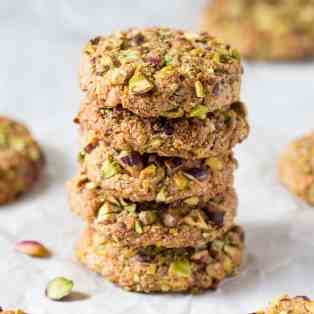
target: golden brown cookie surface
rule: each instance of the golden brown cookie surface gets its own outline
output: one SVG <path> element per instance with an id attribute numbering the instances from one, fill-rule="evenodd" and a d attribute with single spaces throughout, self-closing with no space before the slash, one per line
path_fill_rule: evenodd
<path id="1" fill-rule="evenodd" d="M 19 123 L 5 117 L 0 117 L 0 204 L 6 203 L 11 201 L 21 194 L 29 189 L 37 179 L 43 163 L 43 155 L 38 145 L 26 127 Z"/>

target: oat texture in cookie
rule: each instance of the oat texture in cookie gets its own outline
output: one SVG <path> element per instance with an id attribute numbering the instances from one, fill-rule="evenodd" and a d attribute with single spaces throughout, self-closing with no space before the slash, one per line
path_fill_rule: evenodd
<path id="1" fill-rule="evenodd" d="M 314 206 L 314 133 L 310 133 L 305 136 L 295 140 L 286 148 L 279 158 L 278 167 L 278 175 L 281 182 L 288 188 L 291 193 L 301 198 L 309 204 Z"/>
<path id="2" fill-rule="evenodd" d="M 160 157 L 155 154 L 147 154 L 141 155 L 134 151 L 118 151 L 113 149 L 93 137 L 88 140 L 79 156 L 81 165 L 81 171 L 92 181 L 97 185 L 102 187 L 116 197 L 123 197 L 135 202 L 148 201 L 155 201 L 164 203 L 168 203 L 194 196 L 199 196 L 205 198 L 210 198 L 220 193 L 233 184 L 234 171 L 236 167 L 236 161 L 230 151 L 225 155 L 215 157 L 211 157 L 201 160 L 189 160 L 176 157 Z"/>
<path id="3" fill-rule="evenodd" d="M 43 164 L 43 155 L 38 145 L 26 127 L 21 124 L 3 116 L 0 119 L 0 204 L 8 203 L 13 200 L 18 196 L 29 189 L 37 179 Z"/>
<path id="4" fill-rule="evenodd" d="M 251 314 L 313 314 L 314 312 L 314 303 L 312 300 L 305 296 L 299 296 L 292 298 L 287 295 L 284 296 L 276 300 L 270 305 L 268 309 L 259 311 Z"/>
<path id="5" fill-rule="evenodd" d="M 120 105 L 142 117 L 157 117 L 161 116 L 169 118 L 188 117 L 196 117 L 202 119 L 205 113 L 225 108 L 231 103 L 239 100 L 242 69 L 238 52 L 227 45 L 205 33 L 199 34 L 174 30 L 167 28 L 149 28 L 145 29 L 132 29 L 105 37 L 97 37 L 89 41 L 82 51 L 80 78 L 82 90 L 87 91 L 90 98 L 96 98 L 104 106 L 110 108 Z"/>
<path id="6" fill-rule="evenodd" d="M 297 0 L 293 1 L 279 0 L 278 1 L 266 0 L 253 1 L 249 0 L 226 1 L 224 0 L 214 0 L 204 12 L 202 23 L 202 28 L 223 39 L 238 49 L 244 57 L 254 59 L 277 60 L 288 60 L 310 58 L 314 57 L 314 0 Z"/>
<path id="7" fill-rule="evenodd" d="M 122 245 L 136 247 L 155 245 L 172 248 L 195 246 L 200 246 L 220 237 L 231 228 L 234 222 L 237 206 L 237 195 L 231 187 L 206 202 L 198 197 L 191 197 L 167 205 L 153 202 L 133 203 L 124 199 L 114 197 L 104 190 L 95 187 L 82 177 L 71 180 L 68 185 L 70 205 L 73 211 L 83 217 L 105 241 L 117 242 Z"/>
<path id="8" fill-rule="evenodd" d="M 146 118 L 142 118 L 120 107 L 116 107 L 111 109 L 106 109 L 96 101 L 91 102 L 87 99 L 82 102 L 80 112 L 74 121 L 80 125 L 83 138 L 91 136 L 102 140 L 108 145 L 116 149 L 123 150 L 133 150 L 142 154 L 147 153 L 155 153 L 161 156 L 175 157 L 179 157 L 187 159 L 199 159 L 224 154 L 229 151 L 237 144 L 242 142 L 248 136 L 249 128 L 245 106 L 241 103 L 234 103 L 230 105 L 226 111 L 217 111 L 205 114 L 204 119 L 191 118 L 189 119 L 180 118 L 171 120 L 163 118 L 150 119 Z"/>
<path id="9" fill-rule="evenodd" d="M 147 293 L 154 292 L 198 292 L 209 289 L 214 289 L 227 277 L 235 275 L 242 259 L 244 242 L 244 233 L 240 227 L 235 226 L 223 236 L 216 240 L 198 248 L 186 248 L 170 249 L 154 246 L 136 249 L 131 247 L 122 246 L 112 242 L 103 242 L 93 230 L 88 229 L 82 237 L 78 244 L 76 253 L 79 260 L 89 268 L 94 271 L 99 273 L 106 278 L 123 288 L 128 290 Z"/>

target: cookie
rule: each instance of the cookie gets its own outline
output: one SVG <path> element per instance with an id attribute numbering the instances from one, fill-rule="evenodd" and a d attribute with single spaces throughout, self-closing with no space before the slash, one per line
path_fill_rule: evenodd
<path id="1" fill-rule="evenodd" d="M 221 0 L 214 0 L 205 11 L 202 28 L 214 35 L 222 38 L 228 43 L 237 48 L 243 56 L 250 59 L 273 60 L 292 60 L 310 58 L 314 58 L 314 4 L 312 0 L 281 1 L 263 0 L 258 1 L 244 0 L 231 1 Z"/>
<path id="2" fill-rule="evenodd" d="M 239 101 L 242 69 L 238 52 L 205 33 L 199 34 L 190 33 L 164 28 L 149 28 L 145 29 L 133 29 L 123 32 L 119 32 L 106 37 L 97 37 L 88 42 L 82 52 L 80 76 L 81 89 L 87 93 L 91 99 L 95 98 L 105 107 L 111 108 L 120 105 L 124 108 L 144 118 L 164 116 L 168 118 L 189 117 L 202 117 L 205 113 L 226 108 L 233 102 Z"/>
<path id="3" fill-rule="evenodd" d="M 153 202 L 133 203 L 124 199 L 119 199 L 114 197 L 104 190 L 97 188 L 83 177 L 78 177 L 68 183 L 69 197 L 69 202 L 73 211 L 83 217 L 96 231 L 100 235 L 107 241 L 114 241 L 126 246 L 139 247 L 152 245 L 156 245 L 171 248 L 194 246 L 200 246 L 219 237 L 231 228 L 234 223 L 238 200 L 234 189 L 228 188 L 225 192 L 220 194 L 206 202 L 196 197 L 193 197 L 167 205 Z"/>
<path id="4" fill-rule="evenodd" d="M 23 125 L 6 117 L 0 116 L 0 204 L 11 202 L 20 195 L 30 189 L 37 179 L 43 164 L 43 155 L 38 145 L 27 128 Z"/>
<path id="5" fill-rule="evenodd" d="M 19 309 L 11 310 L 2 310 L 0 306 L 0 314 L 26 314 L 25 312 Z"/>
<path id="6" fill-rule="evenodd" d="M 244 233 L 240 227 L 235 226 L 220 239 L 198 248 L 188 248 L 168 249 L 160 247 L 152 246 L 144 248 L 130 248 L 111 242 L 103 242 L 94 231 L 90 229 L 86 230 L 78 244 L 76 252 L 79 260 L 91 270 L 99 273 L 106 278 L 125 289 L 133 291 L 149 293 L 152 292 L 199 292 L 203 290 L 216 288 L 221 281 L 228 277 L 236 274 L 242 259 L 244 242 Z"/>
<path id="7" fill-rule="evenodd" d="M 212 197 L 225 190 L 227 186 L 233 185 L 234 177 L 234 171 L 236 167 L 236 161 L 229 152 L 228 155 L 217 157 L 211 157 L 201 160 L 189 160 L 178 158 L 173 158 L 161 157 L 151 154 L 147 154 L 141 155 L 133 151 L 119 151 L 112 149 L 95 138 L 89 140 L 80 154 L 81 166 L 81 171 L 86 174 L 89 179 L 115 196 L 127 198 L 134 202 L 151 201 L 164 202 L 168 203 L 193 196 Z"/>
<path id="8" fill-rule="evenodd" d="M 95 101 L 94 102 L 84 101 L 81 106 L 80 112 L 75 120 L 80 126 L 83 137 L 96 137 L 112 147 L 119 150 L 133 150 L 141 154 L 148 153 L 154 153 L 160 156 L 177 157 L 188 159 L 200 159 L 224 154 L 229 151 L 237 144 L 241 142 L 248 136 L 249 128 L 246 116 L 246 111 L 245 106 L 241 103 L 233 103 L 226 112 L 218 111 L 207 114 L 205 119 L 186 119 L 182 118 L 169 120 L 164 118 L 150 119 L 141 118 L 137 116 L 129 111 L 116 107 L 112 109 L 105 109 L 102 105 Z"/>
<path id="9" fill-rule="evenodd" d="M 288 188 L 290 192 L 299 197 L 314 207 L 314 132 L 301 138 L 297 139 L 290 144 L 281 155 L 278 162 L 278 176 L 281 183 Z"/>
<path id="10" fill-rule="evenodd" d="M 313 314 L 314 312 L 314 301 L 312 301 L 307 297 L 303 296 L 299 296 L 292 298 L 291 298 L 287 295 L 285 295 L 272 303 L 268 309 L 264 311 L 259 311 L 251 314 L 290 314 L 288 313 L 295 314 Z"/>

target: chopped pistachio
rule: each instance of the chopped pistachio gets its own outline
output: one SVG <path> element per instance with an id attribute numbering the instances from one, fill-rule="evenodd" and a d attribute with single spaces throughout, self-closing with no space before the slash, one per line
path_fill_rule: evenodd
<path id="1" fill-rule="evenodd" d="M 21 241 L 16 244 L 16 250 L 24 254 L 34 257 L 45 257 L 49 256 L 49 252 L 46 247 L 42 244 L 36 241 Z"/>
<path id="2" fill-rule="evenodd" d="M 230 257 L 226 256 L 224 259 L 224 269 L 227 275 L 231 275 L 232 274 L 234 270 L 234 266 L 232 261 Z"/>
<path id="3" fill-rule="evenodd" d="M 129 89 L 132 93 L 137 94 L 144 94 L 148 92 L 153 89 L 153 84 L 146 79 L 144 75 L 140 73 L 135 73 L 131 79 L 129 81 Z"/>
<path id="4" fill-rule="evenodd" d="M 201 98 L 205 97 L 205 93 L 203 85 L 200 81 L 196 81 L 195 84 L 195 88 L 196 96 L 200 98 Z"/>
<path id="5" fill-rule="evenodd" d="M 232 57 L 236 60 L 240 60 L 241 58 L 241 56 L 238 50 L 234 49 L 233 48 L 231 55 L 232 53 Z"/>
<path id="6" fill-rule="evenodd" d="M 105 179 L 112 177 L 120 172 L 120 167 L 118 163 L 113 160 L 111 160 L 107 159 L 103 164 L 102 169 L 102 174 L 103 178 L 107 178 Z"/>
<path id="7" fill-rule="evenodd" d="M 162 142 L 160 138 L 154 138 L 150 143 L 150 147 L 155 148 L 157 148 L 161 146 Z"/>
<path id="8" fill-rule="evenodd" d="M 57 277 L 49 282 L 46 289 L 46 295 L 49 299 L 54 300 L 61 300 L 67 296 L 71 294 L 74 285 L 73 281 L 63 277 Z"/>
<path id="9" fill-rule="evenodd" d="M 165 64 L 168 65 L 170 65 L 172 61 L 172 57 L 169 55 L 165 55 L 164 60 L 165 60 Z"/>
<path id="10" fill-rule="evenodd" d="M 144 211 L 140 212 L 139 217 L 140 221 L 145 225 L 150 225 L 154 223 L 157 219 L 157 215 L 155 211 L 151 210 L 147 211 Z"/>
<path id="11" fill-rule="evenodd" d="M 211 170 L 216 171 L 220 171 L 222 170 L 224 165 L 222 161 L 219 158 L 215 157 L 211 157 L 206 160 L 206 164 Z"/>
<path id="12" fill-rule="evenodd" d="M 125 68 L 116 68 L 108 72 L 107 74 L 109 78 L 111 84 L 116 85 L 123 85 L 130 75 L 132 70 L 132 69 L 127 67 Z"/>
<path id="13" fill-rule="evenodd" d="M 216 252 L 220 252 L 223 248 L 224 246 L 224 242 L 220 240 L 216 240 L 212 242 L 212 246 L 213 250 L 218 251 Z"/>
<path id="14" fill-rule="evenodd" d="M 241 263 L 242 256 L 241 251 L 237 247 L 230 245 L 225 245 L 224 248 L 224 250 L 232 260 L 233 261 L 238 265 Z"/>
<path id="15" fill-rule="evenodd" d="M 162 188 L 158 193 L 156 197 L 156 201 L 159 202 L 165 202 L 166 200 L 166 192 L 165 188 Z"/>
<path id="16" fill-rule="evenodd" d="M 191 117 L 195 117 L 201 119 L 205 119 L 207 116 L 208 111 L 209 111 L 207 106 L 201 105 L 196 105 L 191 111 L 189 115 Z"/>
<path id="17" fill-rule="evenodd" d="M 183 190 L 187 188 L 189 185 L 189 180 L 183 175 L 179 173 L 177 173 L 176 175 L 175 173 L 174 179 L 175 185 L 179 190 Z"/>
<path id="18" fill-rule="evenodd" d="M 151 164 L 145 168 L 141 171 L 140 176 L 141 179 L 149 177 L 154 177 L 156 176 L 157 168 L 154 164 Z"/>
<path id="19" fill-rule="evenodd" d="M 169 64 L 169 65 L 164 66 L 160 71 L 155 74 L 155 76 L 157 79 L 161 79 L 161 80 L 166 78 L 174 74 L 175 72 L 174 68 L 173 66 Z"/>
<path id="20" fill-rule="evenodd" d="M 199 198 L 195 196 L 196 197 L 191 197 L 184 200 L 184 203 L 187 204 L 187 205 L 193 207 L 191 206 L 196 206 L 199 202 Z"/>
<path id="21" fill-rule="evenodd" d="M 193 210 L 185 217 L 184 218 L 184 222 L 189 225 L 192 226 L 202 229 L 208 229 L 208 225 L 205 220 L 202 214 L 199 210 Z"/>
<path id="22" fill-rule="evenodd" d="M 130 203 L 132 204 L 128 204 L 123 206 L 125 210 L 126 210 L 130 213 L 135 213 L 136 209 L 136 207 L 137 207 L 135 203 Z"/>
<path id="23" fill-rule="evenodd" d="M 172 274 L 174 274 L 180 277 L 190 277 L 192 273 L 192 266 L 190 262 L 188 260 L 184 259 L 182 260 L 177 260 L 170 265 L 169 272 Z"/>
<path id="24" fill-rule="evenodd" d="M 143 229 L 142 224 L 138 221 L 136 221 L 135 224 L 135 229 L 136 233 L 141 234 L 142 234 L 144 230 Z"/>

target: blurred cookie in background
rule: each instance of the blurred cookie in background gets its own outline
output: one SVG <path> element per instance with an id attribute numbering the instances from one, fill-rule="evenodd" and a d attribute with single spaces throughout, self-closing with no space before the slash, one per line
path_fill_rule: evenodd
<path id="1" fill-rule="evenodd" d="M 204 11 L 202 19 L 202 29 L 216 36 L 218 36 L 239 50 L 243 57 L 250 59 L 265 60 L 298 60 L 314 58 L 314 0 L 298 0 L 294 1 L 276 0 L 261 0 L 257 1 L 245 0 L 213 0 Z"/>
<path id="2" fill-rule="evenodd" d="M 253 314 L 290 314 L 288 313 L 295 314 L 310 314 L 314 313 L 314 302 L 312 301 L 307 297 L 303 296 L 299 296 L 292 298 L 291 298 L 287 295 L 284 296 L 274 301 L 269 307 L 269 308 L 264 311 L 263 310 L 252 313 Z"/>
<path id="3" fill-rule="evenodd" d="M 283 184 L 288 188 L 288 190 L 308 203 L 314 206 L 314 132 L 295 140 L 289 145 L 280 157 L 278 164 L 278 175 L 281 182 Z"/>
<path id="4" fill-rule="evenodd" d="M 4 116 L 0 116 L 0 204 L 11 202 L 21 194 L 30 189 L 37 180 L 44 161 L 43 155 L 39 146 L 32 136 L 28 129 L 23 125 Z"/>

